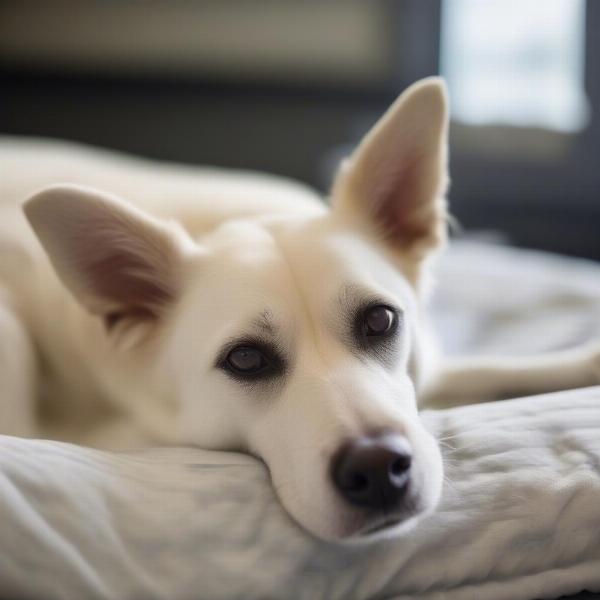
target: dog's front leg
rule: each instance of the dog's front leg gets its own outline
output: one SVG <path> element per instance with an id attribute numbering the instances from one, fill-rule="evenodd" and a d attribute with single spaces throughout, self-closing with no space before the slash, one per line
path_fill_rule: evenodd
<path id="1" fill-rule="evenodd" d="M 550 392 L 600 384 L 600 344 L 570 350 L 529 357 L 464 357 L 447 360 L 435 376 L 424 387 L 420 397 L 420 406 L 428 408 L 441 408 Z"/>

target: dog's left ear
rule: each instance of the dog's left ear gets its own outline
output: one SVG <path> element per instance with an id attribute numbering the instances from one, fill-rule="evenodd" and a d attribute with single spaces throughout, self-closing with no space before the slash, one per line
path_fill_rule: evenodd
<path id="1" fill-rule="evenodd" d="M 191 253 L 194 244 L 184 231 L 175 225 L 159 220 L 116 197 L 87 188 L 71 185 L 55 185 L 40 191 L 25 203 L 24 211 L 40 242 L 45 249 L 58 276 L 79 302 L 89 311 L 102 317 L 109 326 L 123 319 L 139 321 L 155 320 L 178 299 L 180 288 L 180 273 L 185 257 Z"/>
<path id="2" fill-rule="evenodd" d="M 429 250 L 441 244 L 445 240 L 447 215 L 444 195 L 447 187 L 447 142 L 448 114 L 446 92 L 443 80 L 433 77 L 416 83 L 406 90 L 365 137 L 351 156 L 342 164 L 333 188 L 332 198 L 334 210 L 339 216 L 376 235 L 395 250 L 400 251 L 417 260 L 424 257 Z"/>

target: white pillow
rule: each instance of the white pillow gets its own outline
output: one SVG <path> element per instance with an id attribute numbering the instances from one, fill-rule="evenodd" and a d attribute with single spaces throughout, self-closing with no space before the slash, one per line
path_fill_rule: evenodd
<path id="1" fill-rule="evenodd" d="M 552 598 L 584 589 L 600 591 L 600 387 L 424 414 L 425 421 L 445 443 L 448 481 L 440 510 L 403 538 L 366 546 L 346 547 L 319 542 L 292 523 L 274 497 L 264 465 L 247 456 L 190 449 L 158 449 L 128 453 L 102 452 L 56 442 L 0 437 L 0 590 L 5 598 L 83 599 L 162 598 L 166 599 L 305 598 L 312 600 L 395 598 L 526 600 Z"/>

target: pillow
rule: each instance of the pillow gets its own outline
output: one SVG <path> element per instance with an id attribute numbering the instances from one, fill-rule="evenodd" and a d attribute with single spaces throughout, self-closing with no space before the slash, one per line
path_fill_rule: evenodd
<path id="1" fill-rule="evenodd" d="M 0 589 L 7 598 L 154 598 L 177 599 L 286 598 L 333 599 L 420 598 L 455 600 L 482 598 L 513 600 L 556 597 L 586 589 L 600 592 L 600 387 L 422 414 L 427 426 L 442 440 L 447 468 L 446 486 L 440 509 L 403 537 L 366 545 L 343 546 L 317 541 L 292 522 L 276 500 L 263 464 L 245 455 L 178 448 L 112 453 L 57 442 L 0 437 Z"/>

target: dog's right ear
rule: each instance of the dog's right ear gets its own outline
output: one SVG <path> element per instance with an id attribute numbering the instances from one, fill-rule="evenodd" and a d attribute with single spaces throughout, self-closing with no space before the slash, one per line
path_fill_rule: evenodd
<path id="1" fill-rule="evenodd" d="M 426 255 L 428 251 L 444 241 L 446 233 L 446 206 L 444 196 L 447 184 L 447 137 L 448 113 L 445 86 L 440 78 L 428 78 L 413 85 L 402 94 L 364 138 L 354 152 L 343 164 L 337 176 L 332 195 L 333 206 L 336 214 L 383 241 L 393 250 L 418 260 Z"/>
<path id="2" fill-rule="evenodd" d="M 42 190 L 25 203 L 24 210 L 27 217 L 62 282 L 88 310 L 103 317 L 108 325 L 122 318 L 155 319 L 178 297 L 180 284 L 180 272 L 184 256 L 193 251 L 194 244 L 185 232 L 176 225 L 160 221 L 117 198 L 83 187 L 59 184 Z"/>

